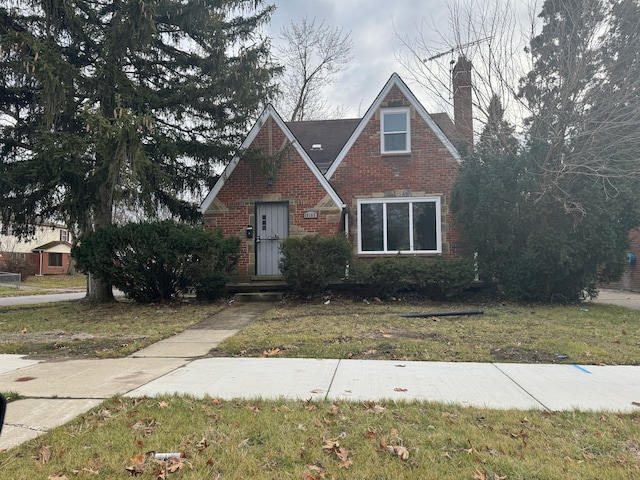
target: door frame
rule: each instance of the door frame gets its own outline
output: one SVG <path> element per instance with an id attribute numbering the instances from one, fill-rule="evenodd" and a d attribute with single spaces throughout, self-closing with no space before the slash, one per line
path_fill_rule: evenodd
<path id="1" fill-rule="evenodd" d="M 282 237 L 278 237 L 281 239 L 288 238 L 290 230 L 290 219 L 289 214 L 290 208 L 290 202 L 285 200 L 278 201 L 258 201 L 254 203 L 254 258 L 255 266 L 254 275 L 261 277 L 269 277 L 280 276 L 281 273 L 274 275 L 259 274 L 259 265 L 260 258 L 259 248 L 261 228 L 261 223 L 259 207 L 265 205 L 281 205 L 286 207 L 286 213 L 285 217 L 286 221 L 286 236 Z"/>

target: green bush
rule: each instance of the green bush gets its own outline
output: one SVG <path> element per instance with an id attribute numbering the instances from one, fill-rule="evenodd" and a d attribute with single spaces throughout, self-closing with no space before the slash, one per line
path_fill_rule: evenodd
<path id="1" fill-rule="evenodd" d="M 203 231 L 194 248 L 190 262 L 187 269 L 187 274 L 191 281 L 191 286 L 196 288 L 196 297 L 201 300 L 214 300 L 221 297 L 226 291 L 226 287 L 231 275 L 237 264 L 239 259 L 240 238 L 236 237 L 224 238 L 221 231 Z"/>
<path id="2" fill-rule="evenodd" d="M 90 233 L 72 251 L 80 270 L 94 274 L 124 292 L 126 296 L 139 302 L 168 301 L 175 299 L 189 286 L 195 286 L 198 298 L 212 299 L 222 295 L 231 272 L 237 263 L 238 258 L 239 238 L 224 239 L 220 233 L 169 221 L 148 223 L 134 223 L 121 226 L 113 226 Z"/>
<path id="3" fill-rule="evenodd" d="M 282 257 L 280 261 L 280 269 L 285 279 L 297 294 L 304 298 L 308 297 L 313 294 L 322 292 L 330 283 L 344 277 L 346 267 L 351 257 L 352 248 L 346 236 L 340 235 L 329 237 L 321 237 L 316 234 L 302 237 L 289 237 L 281 242 Z"/>
<path id="4" fill-rule="evenodd" d="M 440 300 L 456 298 L 466 291 L 468 291 L 474 282 L 475 274 L 473 262 L 469 260 L 447 259 L 440 257 L 426 259 L 417 259 L 410 264 L 410 275 L 414 288 L 421 294 L 431 298 Z"/>
<path id="5" fill-rule="evenodd" d="M 408 286 L 408 274 L 409 270 L 407 262 L 401 258 L 380 258 L 369 261 L 360 261 L 355 264 L 351 273 L 351 279 L 358 283 L 366 285 L 374 295 L 382 299 L 390 298 Z"/>
<path id="6" fill-rule="evenodd" d="M 386 299 L 394 296 L 400 292 L 410 290 L 424 296 L 436 299 L 451 299 L 459 296 L 472 286 L 475 274 L 473 263 L 467 260 L 456 260 L 439 257 L 432 258 L 416 257 L 406 258 L 402 256 L 392 258 L 380 258 L 369 261 L 360 261 L 355 264 L 353 269 L 352 280 L 365 285 L 379 298 Z"/>

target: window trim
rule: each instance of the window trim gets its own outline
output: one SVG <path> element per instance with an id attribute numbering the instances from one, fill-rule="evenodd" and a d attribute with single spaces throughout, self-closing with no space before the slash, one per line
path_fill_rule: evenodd
<path id="1" fill-rule="evenodd" d="M 358 255 L 378 255 L 401 254 L 442 254 L 442 229 L 441 206 L 441 196 L 425 196 L 423 197 L 363 198 L 357 200 L 357 222 L 358 244 Z M 409 217 L 410 225 L 413 225 L 413 203 L 435 203 L 436 211 L 436 250 L 413 250 L 414 241 L 413 238 L 413 228 L 409 228 L 410 250 L 387 250 L 387 205 L 393 203 L 409 203 Z M 363 204 L 383 204 L 383 251 L 366 251 L 362 249 L 362 226 L 361 222 L 362 218 L 361 209 Z"/>
<path id="2" fill-rule="evenodd" d="M 410 111 L 409 107 L 400 107 L 398 108 L 391 108 L 381 109 L 380 114 L 380 148 L 382 154 L 406 154 L 411 152 L 411 134 Z M 385 116 L 388 114 L 398 114 L 403 113 L 406 118 L 406 130 L 400 131 L 385 132 L 384 128 Z M 406 136 L 406 150 L 386 150 L 385 135 L 390 134 L 398 134 L 403 132 Z"/>

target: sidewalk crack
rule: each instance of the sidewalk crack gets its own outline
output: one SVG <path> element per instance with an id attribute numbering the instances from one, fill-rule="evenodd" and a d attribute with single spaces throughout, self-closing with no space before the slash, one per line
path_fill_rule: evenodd
<path id="1" fill-rule="evenodd" d="M 338 359 L 338 362 L 335 369 L 330 382 L 327 392 L 324 397 L 325 402 L 327 400 L 332 388 L 339 367 L 342 359 Z"/>
<path id="2" fill-rule="evenodd" d="M 541 401 L 532 394 L 525 388 L 507 373 L 503 370 L 495 363 L 491 363 L 496 369 L 531 398 L 549 412 L 554 411 L 548 407 Z"/>

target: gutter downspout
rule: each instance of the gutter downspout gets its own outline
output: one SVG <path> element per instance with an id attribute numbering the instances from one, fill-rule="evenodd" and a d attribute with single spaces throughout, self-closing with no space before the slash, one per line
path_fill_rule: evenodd
<path id="1" fill-rule="evenodd" d="M 345 221 L 345 232 L 344 232 L 347 239 L 348 241 L 349 239 L 349 216 L 348 211 L 345 204 L 344 206 L 343 204 L 343 209 Z M 345 268 L 345 278 L 349 279 L 350 271 L 350 265 L 348 262 Z"/>

